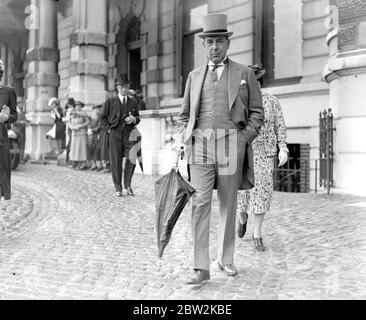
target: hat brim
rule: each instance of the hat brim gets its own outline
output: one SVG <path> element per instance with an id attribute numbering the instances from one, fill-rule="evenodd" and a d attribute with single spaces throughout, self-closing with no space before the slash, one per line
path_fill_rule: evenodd
<path id="1" fill-rule="evenodd" d="M 115 86 L 119 85 L 123 86 L 126 85 L 130 85 L 130 82 L 123 82 L 125 83 L 119 82 L 115 82 Z"/>
<path id="2" fill-rule="evenodd" d="M 207 33 L 202 33 L 198 35 L 201 38 L 211 37 L 224 36 L 231 37 L 233 34 L 233 32 L 205 32 Z"/>

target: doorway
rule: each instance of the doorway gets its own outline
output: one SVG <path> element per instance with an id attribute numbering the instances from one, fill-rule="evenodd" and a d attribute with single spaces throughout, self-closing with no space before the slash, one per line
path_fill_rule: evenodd
<path id="1" fill-rule="evenodd" d="M 141 50 L 138 46 L 138 48 L 129 49 L 128 52 L 128 72 L 129 78 L 131 83 L 130 84 L 131 89 L 137 90 L 141 90 L 141 85 L 140 76 L 142 71 L 141 54 Z"/>

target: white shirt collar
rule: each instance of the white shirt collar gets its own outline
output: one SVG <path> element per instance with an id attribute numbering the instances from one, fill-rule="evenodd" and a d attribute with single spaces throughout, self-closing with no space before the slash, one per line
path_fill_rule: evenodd
<path id="1" fill-rule="evenodd" d="M 229 58 L 226 56 L 221 62 L 216 65 L 220 66 L 218 67 L 223 66 L 225 65 L 224 61 L 225 61 Z M 213 63 L 210 59 L 208 62 L 208 66 L 211 67 L 215 65 L 214 62 Z"/>
<path id="2" fill-rule="evenodd" d="M 127 97 L 128 99 L 127 95 L 125 96 L 120 95 L 122 94 L 118 94 L 119 100 L 120 98 L 120 100 L 122 104 L 125 98 L 126 104 L 127 102 Z"/>

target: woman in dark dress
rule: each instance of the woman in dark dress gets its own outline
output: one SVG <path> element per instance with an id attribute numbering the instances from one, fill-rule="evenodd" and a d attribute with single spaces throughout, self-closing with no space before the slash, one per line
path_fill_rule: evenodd
<path id="1" fill-rule="evenodd" d="M 9 124 L 13 123 L 17 120 L 16 99 L 16 95 L 14 89 L 8 86 L 4 86 L 0 84 L 0 200 L 3 196 L 5 200 L 9 200 L 11 197 L 11 166 L 10 149 L 7 131 Z M 1 82 L 4 72 L 4 66 L 2 60 L 0 60 L 0 80 Z"/>

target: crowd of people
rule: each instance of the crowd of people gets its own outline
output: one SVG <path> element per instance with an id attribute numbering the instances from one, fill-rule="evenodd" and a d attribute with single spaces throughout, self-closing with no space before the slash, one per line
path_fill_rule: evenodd
<path id="1" fill-rule="evenodd" d="M 111 138 L 109 125 L 108 119 L 105 115 L 105 109 L 104 105 L 112 100 L 108 98 L 104 104 L 99 104 L 92 107 L 92 112 L 85 110 L 85 106 L 83 102 L 74 100 L 74 98 L 68 98 L 67 102 L 63 110 L 60 106 L 60 100 L 54 97 L 49 100 L 48 105 L 51 109 L 50 113 L 51 117 L 54 121 L 52 128 L 47 132 L 46 136 L 50 142 L 50 152 L 59 155 L 66 152 L 66 163 L 67 167 L 75 170 L 88 170 L 105 173 L 112 173 L 114 183 L 120 184 L 116 174 L 119 175 L 120 168 L 114 163 L 115 161 L 110 161 L 110 151 L 114 152 L 114 144 L 110 142 Z M 126 100 L 132 101 L 137 110 L 145 110 L 145 104 L 142 98 L 140 90 L 130 89 L 128 80 L 124 83 L 120 83 L 126 88 Z M 125 187 L 127 194 L 132 195 L 131 180 L 135 168 L 135 164 L 128 160 L 127 148 L 124 153 L 121 151 L 122 158 L 117 160 L 121 162 L 125 156 Z M 137 123 L 133 123 L 132 126 L 127 126 L 138 132 L 136 128 Z M 116 185 L 116 192 L 119 196 L 121 192 L 120 188 Z M 119 86 L 116 79 L 116 91 Z M 115 166 L 114 171 L 111 167 L 111 163 Z M 133 130 L 128 130 L 129 134 Z"/>
<path id="2" fill-rule="evenodd" d="M 199 284 L 210 279 L 209 234 L 213 189 L 217 189 L 219 201 L 218 254 L 218 268 L 229 276 L 235 276 L 239 273 L 234 263 L 236 213 L 238 214 L 237 233 L 239 238 L 245 236 L 249 214 L 255 216 L 252 237 L 256 251 L 265 251 L 262 235 L 262 226 L 265 214 L 269 211 L 272 199 L 274 158 L 278 151 L 279 167 L 287 162 L 288 156 L 286 127 L 280 103 L 274 96 L 261 90 L 265 70 L 258 65 L 246 66 L 235 62 L 227 57 L 232 32 L 227 31 L 227 16 L 222 14 L 211 14 L 203 17 L 203 32 L 198 36 L 202 39 L 208 62 L 189 74 L 178 120 L 178 134 L 173 148 L 179 153 L 184 152 L 187 156 L 190 181 L 195 190 L 192 201 L 193 265 L 193 276 L 188 280 L 187 284 Z M 122 197 L 122 173 L 124 169 L 124 188 L 129 196 L 134 194 L 130 184 L 139 152 L 132 152 L 141 138 L 136 126 L 140 121 L 139 111 L 145 108 L 139 92 L 131 89 L 126 75 L 119 75 L 115 81 L 116 96 L 106 100 L 104 104 L 94 106 L 92 115 L 85 111 L 83 102 L 69 98 L 64 111 L 57 98 L 50 98 L 49 105 L 54 124 L 47 134 L 51 142 L 51 150 L 59 154 L 66 148 L 66 163 L 75 170 L 87 170 L 111 172 L 115 196 Z M 15 122 L 17 118 L 14 89 L 0 86 L 0 106 L 5 105 L 0 113 L 0 184 L 4 198 L 10 198 L 10 176 L 8 146 L 1 139 L 6 140 L 5 123 Z M 229 151 L 227 145 L 234 151 L 223 165 L 222 156 Z M 125 168 L 121 166 L 125 157 Z"/>

